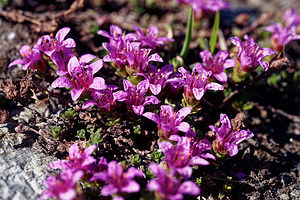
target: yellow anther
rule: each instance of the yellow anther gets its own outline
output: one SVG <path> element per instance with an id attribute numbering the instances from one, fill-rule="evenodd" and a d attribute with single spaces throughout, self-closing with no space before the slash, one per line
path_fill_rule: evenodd
<path id="1" fill-rule="evenodd" d="M 183 156 L 182 155 L 181 160 L 184 160 L 186 158 Z"/>
<path id="2" fill-rule="evenodd" d="M 153 76 L 154 74 L 155 73 L 150 73 L 150 76 Z"/>
<path id="3" fill-rule="evenodd" d="M 52 34 L 51 32 L 50 37 L 53 37 L 53 33 Z"/>
<path id="4" fill-rule="evenodd" d="M 70 157 L 68 156 L 67 155 L 66 160 L 70 160 Z"/>

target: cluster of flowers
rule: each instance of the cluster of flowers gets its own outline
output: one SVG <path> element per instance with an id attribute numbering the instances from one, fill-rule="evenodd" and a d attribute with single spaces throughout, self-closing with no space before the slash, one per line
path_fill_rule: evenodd
<path id="1" fill-rule="evenodd" d="M 233 130 L 229 118 L 224 114 L 220 115 L 221 128 L 211 125 L 210 127 L 216 134 L 216 139 L 212 145 L 209 140 L 197 138 L 195 132 L 189 128 L 185 136 L 181 137 L 177 134 L 171 135 L 168 141 L 159 142 L 158 145 L 165 155 L 166 169 L 155 163 L 149 164 L 149 169 L 156 176 L 147 183 L 147 189 L 155 192 L 157 199 L 171 200 L 175 199 L 179 200 L 183 199 L 183 194 L 197 195 L 201 192 L 199 188 L 194 182 L 186 180 L 192 176 L 192 165 L 208 165 L 211 163 L 207 159 L 215 160 L 215 156 L 208 152 L 213 148 L 220 156 L 228 154 L 232 156 L 236 155 L 238 151 L 238 144 L 244 140 L 252 137 L 253 133 L 248 130 Z M 51 168 L 64 170 L 58 175 L 48 177 L 43 184 L 47 187 L 42 194 L 41 199 L 55 198 L 62 199 L 73 199 L 77 196 L 76 189 L 76 184 L 79 184 L 79 180 L 83 180 L 88 181 L 102 187 L 101 191 L 101 195 L 106 196 L 112 195 L 114 200 L 123 200 L 127 193 L 140 192 L 140 185 L 132 178 L 139 177 L 145 177 L 144 173 L 137 168 L 131 167 L 124 171 L 124 167 L 115 161 L 109 162 L 102 156 L 96 166 L 96 160 L 92 155 L 93 151 L 98 147 L 95 145 L 91 145 L 83 151 L 78 148 L 77 144 L 73 144 L 69 150 L 69 156 L 64 160 L 57 160 L 50 164 Z M 190 108 L 186 108 L 178 112 L 182 115 L 186 114 L 192 110 Z M 169 130 L 164 129 L 171 132 L 175 130 L 169 127 Z"/>
<path id="2" fill-rule="evenodd" d="M 274 33 L 271 37 L 271 46 L 274 50 L 278 51 L 282 51 L 284 47 L 288 45 L 292 40 L 298 40 L 300 39 L 300 35 L 298 34 L 297 36 L 297 28 L 300 23 L 300 16 L 295 9 L 290 8 L 286 10 L 283 16 L 283 24 L 279 23 L 274 23 L 271 25 L 264 28 L 265 31 L 268 31 Z"/>
<path id="3" fill-rule="evenodd" d="M 101 111 L 110 112 L 115 106 L 117 101 L 124 101 L 129 109 L 138 115 L 143 115 L 145 105 L 151 104 L 157 104 L 161 102 L 156 96 L 161 93 L 162 89 L 169 83 L 172 92 L 177 91 L 182 87 L 184 88 L 183 101 L 185 106 L 190 106 L 194 107 L 198 105 L 206 90 L 223 90 L 223 86 L 217 83 L 210 81 L 210 78 L 215 78 L 223 84 L 227 82 L 227 76 L 224 70 L 235 66 L 235 60 L 228 58 L 230 54 L 226 51 L 219 51 L 214 57 L 210 52 L 205 50 L 199 53 L 204 63 L 199 63 L 194 66 L 192 73 L 182 67 L 177 70 L 180 72 L 174 72 L 174 67 L 168 64 L 160 69 L 148 63 L 151 61 L 157 61 L 162 62 L 162 58 L 157 53 L 150 55 L 151 49 L 145 49 L 141 47 L 150 47 L 154 48 L 171 39 L 163 37 L 158 37 L 158 32 L 157 27 L 153 26 L 149 27 L 145 36 L 139 28 L 135 27 L 137 33 L 124 34 L 121 28 L 113 24 L 110 28 L 110 33 L 100 30 L 99 34 L 109 38 L 109 43 L 103 43 L 103 47 L 110 53 L 102 59 L 97 59 L 96 56 L 89 54 L 82 55 L 79 59 L 73 53 L 72 48 L 77 46 L 72 38 L 64 39 L 70 30 L 69 28 L 64 28 L 58 31 L 54 39 L 52 35 L 45 35 L 41 37 L 31 51 L 28 45 L 23 46 L 20 51 L 25 60 L 19 59 L 12 62 L 9 66 L 17 64 L 22 64 L 24 69 L 30 68 L 42 71 L 40 66 L 45 66 L 43 58 L 50 59 L 58 68 L 57 73 L 60 77 L 52 83 L 52 87 L 65 87 L 72 88 L 71 96 L 74 101 L 81 96 L 92 97 L 92 100 L 85 102 L 82 107 L 84 109 L 93 105 L 98 106 Z M 262 60 L 265 57 L 276 53 L 268 48 L 262 48 L 252 39 L 245 35 L 245 40 L 244 44 L 237 36 L 231 39 L 234 44 L 239 47 L 238 62 L 241 70 L 249 72 L 254 70 L 260 65 L 267 71 L 269 63 Z M 127 80 L 123 79 L 123 86 L 125 91 L 120 91 L 114 92 L 118 86 L 107 85 L 102 77 L 93 77 L 102 67 L 105 62 L 111 62 L 116 67 L 118 72 L 126 72 L 129 77 L 144 77 L 143 81 L 139 78 Z M 153 95 L 147 95 L 149 89 L 152 94 Z"/>
<path id="4" fill-rule="evenodd" d="M 140 188 L 139 184 L 132 179 L 135 177 L 144 177 L 144 173 L 136 168 L 131 167 L 124 171 L 122 166 L 115 161 L 107 162 L 106 158 L 101 157 L 97 165 L 95 164 L 96 160 L 92 155 L 93 151 L 98 147 L 96 145 L 92 145 L 85 149 L 84 151 L 80 150 L 76 143 L 69 148 L 69 156 L 64 160 L 59 160 L 50 164 L 50 167 L 54 169 L 60 169 L 64 171 L 56 176 L 51 176 L 46 179 L 44 183 L 47 188 L 42 194 L 41 199 L 55 198 L 62 199 L 66 199 L 70 200 L 75 198 L 77 196 L 75 187 L 80 179 L 89 181 L 90 182 L 96 182 L 102 187 L 101 194 L 105 196 L 115 195 L 113 200 L 122 200 L 124 194 L 129 193 L 138 192 Z"/>
<path id="5" fill-rule="evenodd" d="M 229 118 L 224 114 L 220 115 L 221 128 L 211 125 L 210 129 L 216 133 L 216 139 L 211 143 L 208 139 L 198 139 L 188 123 L 182 121 L 198 105 L 206 90 L 223 90 L 228 78 L 224 70 L 236 66 L 241 70 L 247 72 L 254 71 L 260 64 L 264 70 L 268 70 L 269 62 L 262 60 L 267 56 L 276 54 L 272 49 L 262 48 L 251 38 L 245 35 L 244 42 L 238 37 L 231 38 L 232 43 L 240 49 L 236 60 L 230 59 L 228 51 L 220 51 L 214 56 L 208 51 L 199 52 L 203 63 L 196 63 L 191 72 L 182 67 L 175 73 L 173 65 L 166 65 L 160 69 L 148 63 L 152 61 L 163 62 L 162 58 L 157 53 L 150 54 L 152 50 L 168 41 L 173 41 L 165 37 L 158 37 L 158 29 L 154 26 L 149 27 L 145 35 L 139 28 L 135 27 L 136 33 L 125 34 L 119 26 L 112 25 L 109 32 L 101 30 L 98 34 L 109 38 L 109 42 L 102 44 L 108 53 L 102 60 L 93 55 L 86 54 L 77 58 L 72 49 L 77 45 L 72 38 L 64 39 L 71 29 L 67 28 L 60 29 L 54 39 L 52 34 L 42 36 L 31 50 L 28 45 L 24 45 L 20 51 L 24 59 L 18 59 L 12 62 L 8 67 L 22 63 L 24 71 L 29 68 L 43 72 L 47 61 L 53 62 L 58 68 L 57 73 L 59 77 L 52 83 L 52 87 L 65 87 L 72 88 L 71 96 L 74 101 L 83 96 L 87 96 L 91 99 L 83 103 L 82 110 L 94 105 L 102 112 L 109 112 L 116 107 L 116 101 L 125 102 L 129 111 L 149 119 L 157 123 L 159 137 L 162 141 L 157 144 L 165 155 L 166 169 L 159 165 L 154 163 L 148 166 L 156 178 L 149 181 L 146 187 L 150 190 L 155 191 L 158 199 L 182 199 L 184 194 L 198 195 L 201 191 L 196 184 L 187 180 L 192 174 L 192 165 L 207 165 L 211 163 L 207 159 L 216 160 L 215 156 L 209 152 L 213 150 L 217 156 L 229 155 L 233 156 L 237 154 L 239 142 L 254 136 L 250 130 L 233 130 Z M 143 172 L 132 167 L 125 172 L 122 166 L 115 161 L 107 162 L 105 158 L 101 158 L 97 166 L 95 165 L 96 159 L 91 156 L 96 146 L 92 145 L 82 152 L 76 144 L 70 147 L 69 155 L 66 160 L 57 161 L 51 164 L 52 168 L 65 170 L 59 175 L 50 177 L 44 182 L 48 189 L 44 191 L 42 198 L 74 199 L 76 195 L 75 185 L 81 179 L 97 183 L 102 186 L 101 195 L 106 196 L 113 195 L 115 199 L 123 199 L 126 193 L 138 192 L 140 187 L 133 177 L 144 177 Z M 144 112 L 146 104 L 160 104 L 159 96 L 167 85 L 170 92 L 174 93 L 183 87 L 183 107 L 178 112 L 174 112 L 174 108 L 169 105 L 161 105 L 159 114 L 152 112 Z M 103 66 L 105 62 L 110 62 L 120 75 L 126 75 L 129 80 L 123 79 L 123 90 L 116 91 L 118 87 L 106 84 L 103 77 L 93 77 Z M 300 22 L 300 18 L 292 9 L 286 14 L 293 17 L 286 17 L 285 23 L 291 30 L 295 31 L 297 26 Z M 290 41 L 297 38 L 294 33 L 293 37 L 288 37 Z M 274 33 L 273 37 L 278 38 L 279 33 Z M 180 132 L 186 133 L 184 137 L 180 136 Z M 212 82 L 213 78 L 221 83 Z"/>

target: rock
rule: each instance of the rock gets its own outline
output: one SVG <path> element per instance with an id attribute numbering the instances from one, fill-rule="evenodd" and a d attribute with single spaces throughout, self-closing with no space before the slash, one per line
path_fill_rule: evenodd
<path id="1" fill-rule="evenodd" d="M 290 193 L 291 197 L 300 197 L 300 188 L 297 188 L 295 189 Z"/>
<path id="2" fill-rule="evenodd" d="M 22 147 L 22 143 L 27 139 L 26 135 L 18 133 L 9 133 L 6 128 L 2 126 L 0 129 L 1 136 L 0 143 L 0 197 L 1 200 L 11 199 L 15 200 L 32 199 L 38 199 L 44 188 L 43 182 L 48 176 L 53 174 L 55 172 L 49 168 L 49 163 L 56 159 L 46 155 L 42 151 L 35 143 L 29 147 Z"/>
<path id="3" fill-rule="evenodd" d="M 285 200 L 289 200 L 289 196 L 285 194 L 283 194 L 279 196 L 281 198 L 279 199 Z"/>
<path id="4" fill-rule="evenodd" d="M 16 34 L 15 32 L 10 32 L 7 37 L 8 40 L 11 41 L 15 38 Z"/>

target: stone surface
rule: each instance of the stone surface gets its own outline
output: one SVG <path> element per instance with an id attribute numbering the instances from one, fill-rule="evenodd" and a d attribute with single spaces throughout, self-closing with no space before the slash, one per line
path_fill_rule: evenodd
<path id="1" fill-rule="evenodd" d="M 9 133 L 9 132 L 6 126 L 1 125 L 0 128 L 0 198 L 1 200 L 38 199 L 44 188 L 43 183 L 46 177 L 54 173 L 48 166 L 55 158 L 45 154 L 39 149 L 35 143 L 28 147 L 22 147 L 24 140 L 28 140 L 30 136 L 18 133 Z"/>

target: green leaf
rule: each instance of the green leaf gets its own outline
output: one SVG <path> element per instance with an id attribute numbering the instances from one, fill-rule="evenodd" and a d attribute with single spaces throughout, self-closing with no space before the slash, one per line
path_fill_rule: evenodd
<path id="1" fill-rule="evenodd" d="M 192 35 L 194 24 L 194 14 L 193 9 L 191 6 L 189 12 L 189 16 L 188 23 L 186 33 L 184 44 L 180 53 L 180 57 L 185 58 L 189 50 L 189 46 L 191 41 Z"/>
<path id="2" fill-rule="evenodd" d="M 211 53 L 213 54 L 215 49 L 216 44 L 218 35 L 218 31 L 220 23 L 220 15 L 219 10 L 216 14 L 214 22 L 213 29 L 210 39 L 209 44 Z"/>

